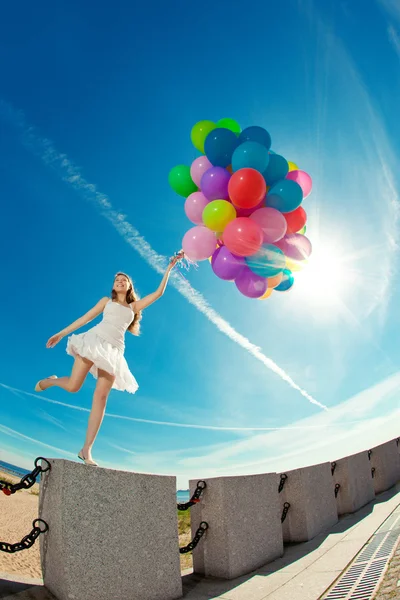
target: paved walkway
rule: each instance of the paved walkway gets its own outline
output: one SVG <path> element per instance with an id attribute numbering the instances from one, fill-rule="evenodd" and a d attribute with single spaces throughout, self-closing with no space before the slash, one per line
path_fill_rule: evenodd
<path id="1" fill-rule="evenodd" d="M 378 496 L 372 503 L 352 515 L 348 515 L 326 534 L 318 536 L 309 542 L 286 547 L 284 556 L 249 575 L 231 581 L 204 579 L 194 574 L 183 574 L 184 600 L 318 600 L 339 576 L 374 533 L 400 503 L 400 486 Z M 0 573 L 0 598 L 4 600 L 56 600 L 44 587 L 41 580 L 34 581 L 14 578 Z M 393 558 L 376 600 L 400 599 L 400 590 L 397 586 L 400 570 L 400 548 Z M 119 599 L 116 595 L 114 600 L 134 600 L 132 599 Z"/>

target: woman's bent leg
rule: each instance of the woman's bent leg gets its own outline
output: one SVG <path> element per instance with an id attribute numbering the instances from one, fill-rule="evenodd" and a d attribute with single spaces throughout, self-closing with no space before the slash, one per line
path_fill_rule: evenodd
<path id="1" fill-rule="evenodd" d="M 78 355 L 76 355 L 70 376 L 66 376 L 55 379 L 44 379 L 40 381 L 40 389 L 45 390 L 51 387 L 60 387 L 69 392 L 76 392 L 80 390 L 93 364 L 93 362 Z"/>

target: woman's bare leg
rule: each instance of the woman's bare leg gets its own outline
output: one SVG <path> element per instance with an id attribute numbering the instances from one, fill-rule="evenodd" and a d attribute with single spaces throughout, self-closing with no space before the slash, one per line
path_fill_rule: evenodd
<path id="1" fill-rule="evenodd" d="M 85 442 L 81 452 L 86 459 L 92 460 L 91 451 L 98 432 L 100 428 L 104 415 L 107 401 L 109 394 L 115 379 L 115 377 L 105 371 L 98 369 L 98 378 L 93 398 L 91 413 L 90 413 L 87 430 Z"/>
<path id="2" fill-rule="evenodd" d="M 51 387 L 60 387 L 69 392 L 75 392 L 79 391 L 83 384 L 93 364 L 93 362 L 78 355 L 76 355 L 73 367 L 70 376 L 66 376 L 55 379 L 44 379 L 40 381 L 40 386 L 43 391 Z"/>

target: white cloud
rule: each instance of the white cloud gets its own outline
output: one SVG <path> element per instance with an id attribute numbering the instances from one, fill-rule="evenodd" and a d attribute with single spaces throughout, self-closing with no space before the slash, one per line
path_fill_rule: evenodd
<path id="1" fill-rule="evenodd" d="M 287 470 L 326 461 L 330 461 L 362 451 L 399 436 L 400 401 L 398 400 L 400 388 L 400 371 L 329 410 L 299 421 L 288 427 L 272 428 L 267 432 L 250 435 L 244 439 L 202 447 L 144 453 L 112 443 L 108 443 L 125 456 L 124 467 L 135 472 L 156 472 L 160 474 L 176 474 L 179 488 L 186 488 L 189 479 L 231 475 L 243 475 Z M 42 447 L 54 450 L 63 458 L 76 458 L 75 454 L 47 444 L 0 424 L 0 434 L 38 444 L 38 451 Z M 19 393 L 75 410 L 87 410 L 12 388 Z M 2 460 L 29 468 L 28 458 L 14 455 L 10 451 L 7 459 L 2 456 Z M 101 460 L 102 466 L 116 469 L 116 464 Z M 144 420 L 114 415 L 118 418 L 136 421 Z M 172 424 L 158 422 L 159 426 Z M 8 389 L 4 384 L 0 384 L 3 388 Z"/>
<path id="2" fill-rule="evenodd" d="M 39 135 L 33 127 L 26 125 L 23 113 L 16 111 L 5 101 L 0 100 L 0 116 L 15 125 L 20 133 L 24 145 L 28 148 L 48 166 L 52 168 L 87 201 L 91 202 L 113 226 L 127 243 L 157 272 L 161 274 L 165 271 L 167 264 L 166 258 L 158 254 L 138 231 L 135 227 L 128 222 L 124 215 L 114 210 L 108 197 L 97 190 L 95 185 L 86 181 L 75 164 L 64 154 L 58 153 L 52 141 Z M 186 300 L 195 307 L 226 336 L 245 350 L 299 393 L 311 403 L 327 411 L 327 407 L 319 402 L 293 381 L 291 377 L 259 348 L 238 332 L 220 315 L 213 309 L 203 295 L 192 287 L 187 280 L 181 277 L 176 273 L 172 273 L 171 283 Z"/>
<path id="3" fill-rule="evenodd" d="M 179 487 L 186 487 L 188 479 L 192 479 L 231 475 L 243 475 L 287 470 L 327 461 L 331 461 L 362 451 L 399 436 L 400 403 L 398 399 L 400 388 L 400 371 L 390 377 L 367 389 L 335 407 L 327 413 L 323 413 L 298 421 L 294 424 L 299 430 L 287 431 L 282 430 L 266 433 L 257 434 L 246 439 L 219 445 L 215 448 L 204 448 L 182 457 L 180 453 L 166 457 L 161 453 L 154 455 L 137 455 L 134 460 L 134 469 L 150 470 L 160 473 L 168 473 L 172 464 L 177 475 Z"/>

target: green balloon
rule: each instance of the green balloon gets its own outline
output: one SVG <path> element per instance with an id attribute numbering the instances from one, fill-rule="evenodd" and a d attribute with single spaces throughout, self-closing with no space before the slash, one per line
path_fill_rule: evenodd
<path id="1" fill-rule="evenodd" d="M 190 175 L 190 167 L 185 165 L 178 165 L 170 170 L 168 179 L 171 187 L 175 192 L 182 196 L 186 198 L 192 193 L 198 190 Z"/>
<path id="2" fill-rule="evenodd" d="M 241 128 L 239 124 L 234 120 L 229 118 L 223 118 L 225 119 L 220 119 L 217 123 L 217 127 L 229 129 L 237 135 L 241 134 Z"/>
<path id="3" fill-rule="evenodd" d="M 298 233 L 305 235 L 304 234 L 306 233 L 307 229 L 307 228 L 305 225 Z"/>

